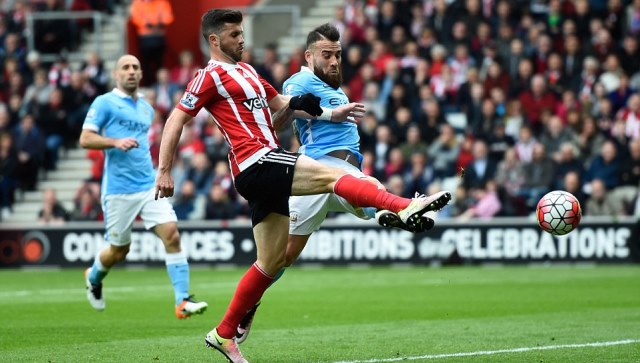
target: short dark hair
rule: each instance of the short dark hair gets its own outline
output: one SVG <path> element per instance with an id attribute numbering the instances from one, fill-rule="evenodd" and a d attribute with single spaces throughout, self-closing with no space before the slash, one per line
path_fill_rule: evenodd
<path id="1" fill-rule="evenodd" d="M 223 9 L 213 9 L 208 11 L 202 16 L 201 23 L 201 27 L 202 35 L 207 42 L 208 42 L 209 35 L 213 33 L 218 34 L 223 30 L 225 24 L 229 23 L 234 24 L 238 24 L 242 22 L 243 18 L 242 14 L 239 10 Z"/>
<path id="2" fill-rule="evenodd" d="M 340 40 L 340 34 L 337 28 L 333 25 L 329 23 L 324 23 L 326 24 L 321 25 L 314 29 L 308 34 L 306 43 L 307 49 L 313 44 L 320 40 L 325 39 L 330 40 L 328 41 L 336 42 Z"/>

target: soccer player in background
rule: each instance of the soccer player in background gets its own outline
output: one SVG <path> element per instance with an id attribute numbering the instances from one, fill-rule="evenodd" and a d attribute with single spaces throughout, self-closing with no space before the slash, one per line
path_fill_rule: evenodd
<path id="1" fill-rule="evenodd" d="M 115 264 L 124 260 L 129 251 L 133 221 L 139 214 L 147 229 L 152 229 L 164 244 L 166 253 L 166 267 L 175 292 L 175 315 L 182 320 L 194 314 L 200 314 L 206 310 L 208 303 L 195 301 L 189 294 L 189 267 L 186 255 L 181 249 L 176 215 L 168 200 L 155 200 L 154 195 L 155 172 L 153 168 L 147 134 L 153 119 L 154 109 L 138 92 L 142 72 L 139 60 L 131 55 L 124 55 L 118 59 L 113 75 L 117 86 L 112 91 L 96 98 L 88 111 L 80 138 L 80 145 L 85 148 L 103 150 L 105 154 L 105 164 L 101 188 L 102 205 L 106 230 L 105 239 L 109 244 L 96 257 L 92 266 L 85 271 L 85 279 L 88 301 L 94 309 L 101 311 L 105 309 L 102 281 Z"/>
<path id="2" fill-rule="evenodd" d="M 341 88 L 342 82 L 341 58 L 342 54 L 338 28 L 328 23 L 315 28 L 308 34 L 305 55 L 307 65 L 284 82 L 284 95 L 295 96 L 311 93 L 321 98 L 320 105 L 329 109 L 334 109 L 338 106 L 351 104 Z M 302 196 L 291 196 L 289 200 L 290 218 L 288 244 L 286 255 L 285 267 L 290 266 L 301 253 L 313 232 L 319 229 L 328 212 L 346 212 L 363 219 L 375 219 L 381 226 L 401 228 L 413 232 L 420 232 L 433 226 L 433 220 L 425 216 L 421 216 L 422 222 L 418 224 L 418 230 L 403 223 L 397 214 L 390 211 L 356 207 L 343 198 L 333 193 L 325 193 Z M 294 132 L 299 138 L 301 146 L 298 152 L 312 158 L 325 165 L 340 168 L 357 177 L 380 185 L 378 180 L 366 176 L 361 170 L 362 155 L 359 150 L 360 140 L 356 123 L 348 121 L 342 122 L 333 122 L 329 120 L 297 118 L 293 122 Z M 236 342 L 240 344 L 246 340 L 255 313 L 259 303 L 241 320 L 236 333 Z M 365 112 L 363 104 L 353 103 L 356 121 Z M 288 125 L 273 125 L 278 130 Z"/>
<path id="3" fill-rule="evenodd" d="M 283 151 L 277 138 L 273 124 L 288 124 L 294 117 L 307 118 L 319 118 L 340 122 L 357 114 L 355 104 L 342 105 L 333 110 L 320 108 L 319 98 L 309 93 L 294 97 L 281 95 L 257 73 L 253 67 L 241 61 L 244 45 L 242 14 L 236 10 L 214 9 L 202 16 L 202 33 L 208 43 L 211 59 L 187 86 L 186 92 L 167 120 L 161 142 L 158 172 L 156 178 L 156 197 L 171 197 L 175 191 L 171 172 L 173 158 L 183 127 L 204 107 L 210 114 L 224 135 L 230 147 L 229 160 L 236 189 L 249 202 L 254 236 L 257 250 L 257 260 L 240 280 L 222 321 L 205 336 L 206 345 L 219 351 L 232 362 L 246 362 L 234 340 L 240 320 L 260 301 L 264 292 L 284 266 L 288 237 L 289 207 L 288 200 L 291 195 L 304 195 L 334 192 L 356 206 L 386 209 L 398 214 L 402 222 L 415 228 L 422 221 L 421 216 L 427 211 L 442 208 L 450 199 L 450 193 L 429 197 L 423 196 L 412 199 L 397 197 L 369 181 L 352 176 L 342 169 L 329 167 L 301 154 Z"/>

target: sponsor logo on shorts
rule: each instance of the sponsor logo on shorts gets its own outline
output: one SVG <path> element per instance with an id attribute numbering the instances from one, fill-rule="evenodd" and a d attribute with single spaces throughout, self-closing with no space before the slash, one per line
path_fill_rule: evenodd
<path id="1" fill-rule="evenodd" d="M 290 213 L 290 222 L 293 223 L 297 222 L 298 218 L 298 215 L 295 213 Z"/>
<path id="2" fill-rule="evenodd" d="M 199 99 L 199 98 L 189 92 L 185 92 L 183 96 L 180 101 L 180 104 L 185 108 L 191 110 L 195 109 L 195 106 Z"/>

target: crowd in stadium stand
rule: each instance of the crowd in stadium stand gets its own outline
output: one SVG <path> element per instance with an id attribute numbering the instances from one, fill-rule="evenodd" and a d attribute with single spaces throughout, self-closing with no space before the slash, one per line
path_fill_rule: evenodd
<path id="1" fill-rule="evenodd" d="M 351 100 L 364 103 L 369 111 L 359 125 L 364 172 L 381 180 L 393 192 L 410 198 L 416 191 L 429 194 L 442 189 L 454 191 L 455 200 L 439 215 L 458 218 L 530 215 L 542 194 L 555 189 L 567 190 L 580 199 L 585 215 L 640 215 L 640 0 L 486 0 L 366 1 L 348 0 L 337 9 L 333 23 L 340 29 L 343 49 L 343 88 Z M 24 54 L 21 17 L 7 11 L 0 23 L 1 57 L 3 66 L 0 117 L 0 165 L 3 175 L 16 175 L 18 188 L 34 189 L 37 177 L 25 173 L 38 167 L 55 169 L 55 149 L 74 146 L 87 106 L 95 96 L 106 89 L 108 76 L 101 71 L 100 60 L 91 55 L 83 68 L 71 71 L 63 58 L 43 69 L 35 54 Z M 203 112 L 184 131 L 173 172 L 176 183 L 174 206 L 181 220 L 248 218 L 248 205 L 234 190 L 226 158 L 228 148 L 220 133 Z M 155 163 L 164 122 L 197 67 L 192 53 L 179 53 L 179 66 L 157 70 L 155 83 L 144 89 L 157 112 L 149 135 Z M 302 46 L 288 59 L 279 59 L 276 46 L 267 46 L 261 59 L 253 59 L 251 48 L 243 55 L 276 89 L 304 63 Z M 78 193 L 77 209 L 70 218 L 99 220 L 98 203 L 101 155 L 90 155 L 94 163 L 91 180 Z M 297 141 L 290 130 L 279 135 L 284 147 L 296 151 Z M 12 174 L 6 168 L 21 170 Z"/>

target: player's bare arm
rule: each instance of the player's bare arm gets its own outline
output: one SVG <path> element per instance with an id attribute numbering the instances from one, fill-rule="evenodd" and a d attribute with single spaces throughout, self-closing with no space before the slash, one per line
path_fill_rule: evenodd
<path id="1" fill-rule="evenodd" d="M 296 111 L 290 108 L 289 107 L 289 101 L 291 97 L 282 95 L 278 95 L 272 98 L 269 102 L 270 109 L 277 111 L 272 114 L 272 122 L 273 126 L 276 131 L 281 131 L 289 126 L 294 118 L 296 117 Z"/>
<path id="2" fill-rule="evenodd" d="M 184 125 L 192 119 L 190 115 L 178 109 L 174 109 L 166 122 L 162 135 L 159 154 L 159 162 L 155 185 L 155 199 L 167 197 L 172 197 L 174 193 L 174 182 L 171 173 L 172 165 L 178 142 L 181 136 Z"/>
<path id="3" fill-rule="evenodd" d="M 134 138 L 126 138 L 116 139 L 103 136 L 93 131 L 86 129 L 82 131 L 79 142 L 82 147 L 88 149 L 97 149 L 99 150 L 112 148 L 116 148 L 125 152 L 133 148 L 138 148 L 138 141 Z"/>

